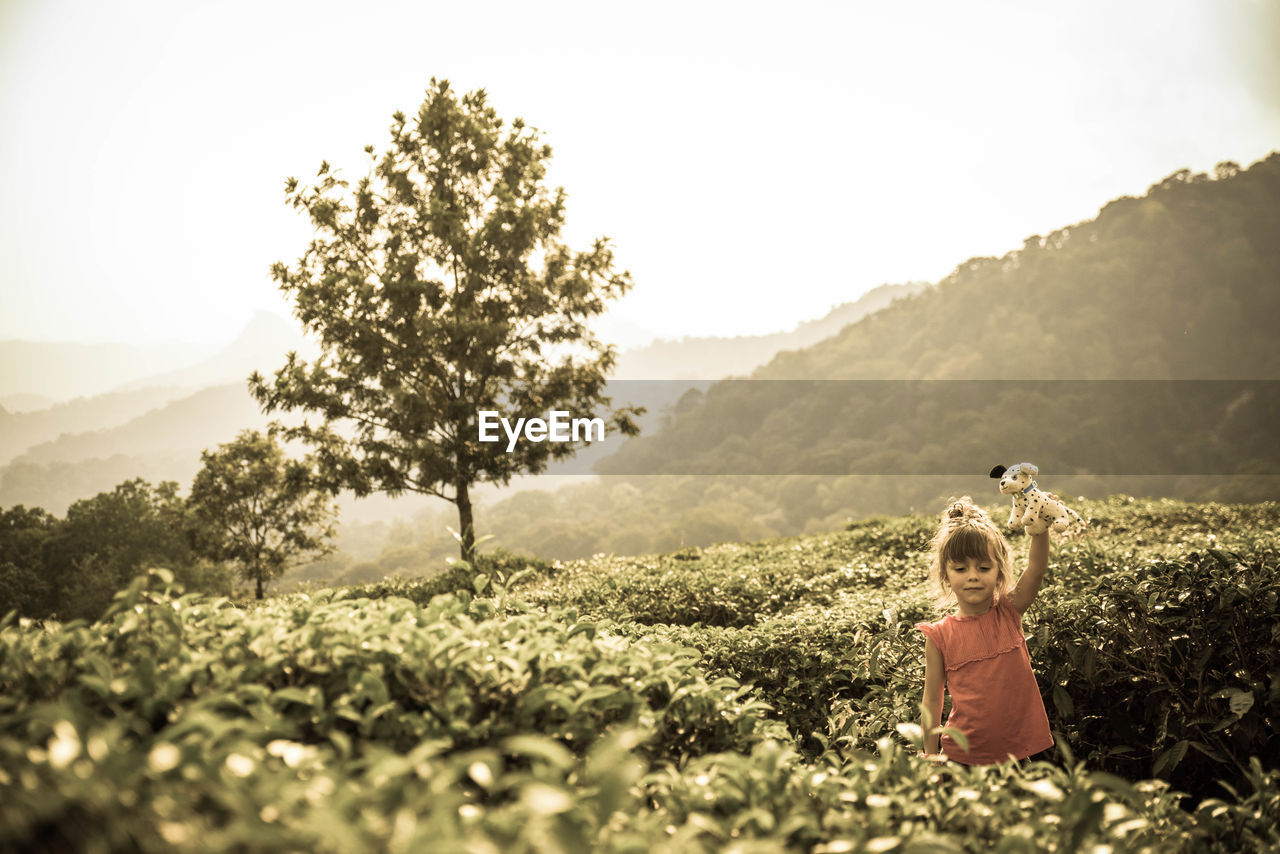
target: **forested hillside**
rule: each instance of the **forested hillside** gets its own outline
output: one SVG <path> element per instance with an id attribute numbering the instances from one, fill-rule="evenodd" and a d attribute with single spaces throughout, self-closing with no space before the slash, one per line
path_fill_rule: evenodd
<path id="1" fill-rule="evenodd" d="M 921 292 L 929 284 L 917 283 L 877 286 L 853 301 L 836 306 L 823 317 L 799 324 L 794 330 L 763 335 L 728 337 L 690 337 L 677 341 L 661 340 L 646 346 L 621 352 L 613 376 L 620 379 L 639 380 L 706 380 L 745 375 L 772 359 L 779 351 L 808 347 L 839 332 L 842 328 L 886 307 L 894 301 Z"/>
<path id="2" fill-rule="evenodd" d="M 1025 248 L 999 259 L 972 259 L 934 289 L 896 303 L 808 349 L 781 354 L 746 382 L 720 382 L 658 434 L 630 441 L 622 451 L 597 466 L 601 473 L 814 474 L 960 474 L 954 465 L 1031 459 L 1058 474 L 1280 474 L 1268 456 L 1277 410 L 1276 382 L 1280 375 L 1280 155 L 1243 172 L 1221 165 L 1218 179 L 1181 172 L 1154 186 L 1145 198 L 1112 201 L 1095 220 L 1027 241 Z"/>
<path id="3" fill-rule="evenodd" d="M 1280 379 L 1280 344 L 1274 332 L 1280 325 L 1280 152 L 1244 169 L 1221 163 L 1213 176 L 1182 170 L 1154 185 L 1143 198 L 1120 198 L 1104 206 L 1095 219 L 1026 240 L 1024 247 L 999 258 L 974 258 L 962 264 L 935 289 L 896 303 L 810 348 L 780 355 L 753 376 L 770 379 Z"/>

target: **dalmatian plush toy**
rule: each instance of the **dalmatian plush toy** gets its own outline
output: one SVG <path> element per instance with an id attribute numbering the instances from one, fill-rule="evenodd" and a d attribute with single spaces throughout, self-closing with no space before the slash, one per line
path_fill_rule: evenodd
<path id="1" fill-rule="evenodd" d="M 1039 469 L 1031 463 L 1022 462 L 1006 469 L 1002 464 L 991 469 L 990 477 L 999 479 L 1000 492 L 1013 496 L 1013 506 L 1008 524 L 1014 528 L 1024 527 L 1028 534 L 1037 534 L 1045 532 L 1051 527 L 1056 531 L 1062 531 L 1074 522 L 1083 524 L 1081 517 L 1055 497 L 1040 490 L 1033 479 Z"/>

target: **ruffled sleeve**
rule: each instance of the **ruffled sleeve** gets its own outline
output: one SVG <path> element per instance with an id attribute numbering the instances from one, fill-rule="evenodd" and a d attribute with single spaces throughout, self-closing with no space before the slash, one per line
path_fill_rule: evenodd
<path id="1" fill-rule="evenodd" d="M 922 632 L 934 645 L 940 651 L 942 651 L 945 659 L 946 655 L 945 650 L 944 633 L 941 622 L 935 623 L 930 623 L 923 622 L 916 623 L 914 627 Z"/>

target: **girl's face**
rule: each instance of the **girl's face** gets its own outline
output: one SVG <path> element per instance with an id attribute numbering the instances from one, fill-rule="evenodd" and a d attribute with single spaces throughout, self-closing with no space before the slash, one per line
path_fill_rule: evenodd
<path id="1" fill-rule="evenodd" d="M 965 616 L 973 616 L 986 613 L 992 605 L 999 575 L 998 566 L 995 561 L 987 557 L 955 558 L 947 562 L 945 569 L 947 581 L 958 602 L 960 613 Z"/>

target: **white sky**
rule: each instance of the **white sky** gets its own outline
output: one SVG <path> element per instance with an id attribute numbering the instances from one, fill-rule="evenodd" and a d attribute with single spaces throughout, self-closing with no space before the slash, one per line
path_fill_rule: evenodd
<path id="1" fill-rule="evenodd" d="M 0 339 L 131 341 L 231 339 L 259 308 L 289 314 L 267 271 L 273 260 L 292 262 L 304 251 L 310 228 L 283 200 L 284 178 L 310 179 L 323 158 L 354 178 L 364 172 L 364 144 L 384 148 L 393 111 L 415 112 L 432 75 L 452 80 L 456 90 L 486 89 L 500 116 L 526 118 L 555 149 L 551 180 L 569 191 L 569 243 L 579 247 L 606 233 L 637 283 L 603 327 L 623 346 L 653 336 L 750 334 L 790 328 L 881 283 L 940 279 L 969 256 L 1004 254 L 1028 236 L 1086 219 L 1116 195 L 1137 195 L 1179 167 L 1205 171 L 1228 158 L 1247 165 L 1280 145 L 1280 0 L 1158 0 L 1154 2 L 696 3 L 220 2 L 0 0 Z"/>

